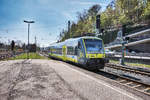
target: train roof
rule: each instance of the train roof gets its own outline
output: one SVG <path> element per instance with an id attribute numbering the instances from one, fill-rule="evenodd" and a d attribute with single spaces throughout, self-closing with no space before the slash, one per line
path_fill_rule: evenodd
<path id="1" fill-rule="evenodd" d="M 98 39 L 102 40 L 102 39 L 97 37 L 91 36 L 83 36 L 85 37 L 81 37 L 79 38 L 88 39 Z"/>
<path id="2" fill-rule="evenodd" d="M 74 47 L 78 45 L 78 41 L 81 39 L 96 39 L 103 40 L 101 38 L 90 36 L 83 36 L 85 37 L 72 38 L 66 40 L 62 42 L 52 44 L 52 45 L 49 46 L 52 47 L 62 47 L 63 45 L 72 46 Z"/>

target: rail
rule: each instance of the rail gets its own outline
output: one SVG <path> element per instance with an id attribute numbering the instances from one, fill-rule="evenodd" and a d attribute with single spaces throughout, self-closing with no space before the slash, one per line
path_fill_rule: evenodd
<path id="1" fill-rule="evenodd" d="M 105 67 L 108 67 L 113 68 L 118 70 L 127 71 L 125 72 L 130 72 L 143 75 L 148 76 L 150 76 L 150 70 L 145 70 L 140 68 L 138 69 L 133 67 L 131 68 L 132 67 L 127 67 L 120 65 L 109 63 L 108 64 L 107 63 Z"/>
<path id="2" fill-rule="evenodd" d="M 100 70 L 102 72 L 106 74 L 111 76 L 112 78 L 112 76 L 117 77 L 113 79 L 114 81 L 120 84 L 128 87 L 133 89 L 142 93 L 150 96 L 150 84 L 145 83 L 137 80 L 132 79 L 127 77 L 121 76 L 117 74 L 111 73 L 113 72 L 108 72 Z"/>

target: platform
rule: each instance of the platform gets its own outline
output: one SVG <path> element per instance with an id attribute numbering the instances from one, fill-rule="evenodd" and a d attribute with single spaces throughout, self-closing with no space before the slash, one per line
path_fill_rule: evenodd
<path id="1" fill-rule="evenodd" d="M 134 94 L 115 86 L 111 85 L 108 83 L 102 80 L 93 77 L 93 76 L 86 74 L 83 72 L 75 69 L 64 63 L 65 62 L 50 60 L 17 60 L 13 61 L 4 61 L 0 62 L 0 100 L 11 100 L 9 99 L 18 100 L 70 100 L 144 100 Z"/>

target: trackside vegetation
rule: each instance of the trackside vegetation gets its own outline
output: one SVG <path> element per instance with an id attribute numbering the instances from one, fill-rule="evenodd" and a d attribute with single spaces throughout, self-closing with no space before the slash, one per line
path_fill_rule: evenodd
<path id="1" fill-rule="evenodd" d="M 29 59 L 48 59 L 46 57 L 42 56 L 41 56 L 37 53 L 29 53 Z M 27 59 L 27 53 L 23 53 L 23 54 L 16 56 L 17 57 L 8 58 L 8 60 L 12 60 L 23 59 Z"/>
<path id="2" fill-rule="evenodd" d="M 101 22 L 100 26 L 102 30 L 103 28 L 104 30 L 104 32 L 102 36 L 101 37 L 104 41 L 105 44 L 112 42 L 116 37 L 117 36 L 118 28 L 122 25 L 126 25 L 127 27 L 126 31 L 127 35 L 132 33 L 136 30 L 142 29 L 149 26 L 150 24 L 150 0 L 111 0 L 113 1 L 109 3 L 104 11 L 102 11 L 101 7 L 102 6 L 97 4 L 95 5 L 94 5 L 88 9 L 86 9 L 82 12 L 77 12 L 77 18 L 78 20 L 76 22 L 72 21 L 70 27 L 71 28 L 63 29 L 60 33 L 58 42 L 66 40 L 66 39 L 78 36 L 82 36 L 82 34 L 87 33 L 96 33 L 95 23 L 96 21 L 96 16 L 100 11 L 101 18 L 100 16 Z"/>

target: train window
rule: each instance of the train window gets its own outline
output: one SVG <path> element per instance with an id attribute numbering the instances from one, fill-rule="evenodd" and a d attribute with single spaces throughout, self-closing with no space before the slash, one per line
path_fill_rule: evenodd
<path id="1" fill-rule="evenodd" d="M 102 40 L 94 39 L 84 39 L 85 44 L 87 52 L 88 53 L 103 53 L 104 49 L 103 51 L 102 43 Z"/>
<path id="2" fill-rule="evenodd" d="M 52 51 L 52 53 L 56 53 L 56 49 L 53 48 Z"/>
<path id="3" fill-rule="evenodd" d="M 62 48 L 56 48 L 56 52 L 54 53 L 58 54 L 62 54 Z"/>
<path id="4" fill-rule="evenodd" d="M 69 46 L 68 48 L 67 46 L 67 54 L 70 55 L 74 55 L 75 54 L 74 51 L 74 47 Z"/>

